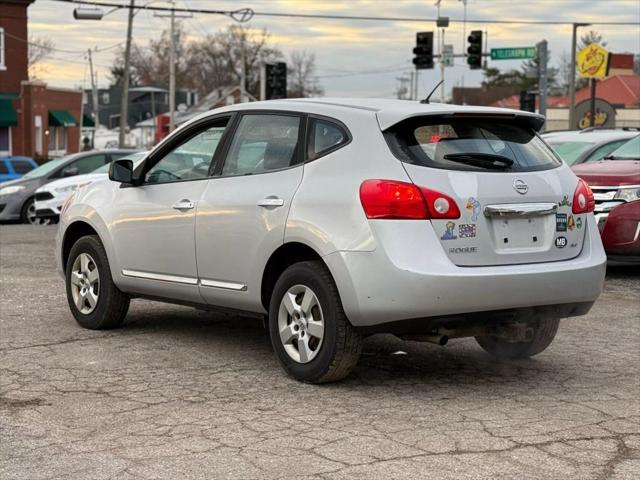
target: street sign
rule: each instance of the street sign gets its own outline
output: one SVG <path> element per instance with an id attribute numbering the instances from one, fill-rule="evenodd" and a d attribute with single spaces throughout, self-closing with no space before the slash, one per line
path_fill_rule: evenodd
<path id="1" fill-rule="evenodd" d="M 596 43 L 592 43 L 579 51 L 577 57 L 577 64 L 579 76 L 583 78 L 601 78 L 607 76 L 609 59 L 609 52 Z"/>
<path id="2" fill-rule="evenodd" d="M 490 52 L 491 58 L 493 60 L 502 60 L 523 59 L 536 58 L 536 46 L 532 47 L 525 47 L 503 48 L 492 48 Z"/>
<path id="3" fill-rule="evenodd" d="M 441 61 L 444 66 L 446 67 L 450 67 L 454 66 L 454 58 L 453 45 L 451 44 L 447 44 L 443 45 Z"/>

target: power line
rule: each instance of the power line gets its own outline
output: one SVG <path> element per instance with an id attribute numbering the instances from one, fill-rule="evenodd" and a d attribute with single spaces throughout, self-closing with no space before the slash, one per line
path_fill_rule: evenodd
<path id="1" fill-rule="evenodd" d="M 387 17 L 351 15 L 321 14 L 288 13 L 284 12 L 264 12 L 245 9 L 251 12 L 252 16 L 317 19 L 338 20 L 379 21 L 404 22 L 436 22 L 437 18 L 413 17 Z M 467 19 L 466 22 L 473 24 L 511 24 L 550 25 L 572 25 L 574 21 L 544 20 L 509 20 L 487 19 Z M 159 11 L 226 15 L 232 17 L 237 11 L 216 10 L 200 8 L 164 7 L 146 5 L 148 6 L 135 6 L 134 9 L 143 9 L 153 11 Z M 58 2 L 126 9 L 131 9 L 130 5 L 103 1 L 69 0 L 50 0 Z M 638 26 L 640 22 L 598 21 L 592 23 L 600 25 L 617 25 Z M 464 21 L 461 19 L 449 18 L 451 23 Z"/>

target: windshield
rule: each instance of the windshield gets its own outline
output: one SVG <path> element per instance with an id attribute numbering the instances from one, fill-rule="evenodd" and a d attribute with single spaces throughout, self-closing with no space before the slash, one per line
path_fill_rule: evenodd
<path id="1" fill-rule="evenodd" d="M 528 171 L 545 170 L 559 166 L 560 162 L 533 129 L 516 121 L 482 117 L 468 118 L 433 117 L 419 117 L 406 120 L 392 127 L 384 133 L 388 144 L 395 156 L 408 163 L 429 167 L 453 170 L 488 171 Z"/>
<path id="2" fill-rule="evenodd" d="M 583 153 L 593 147 L 594 143 L 582 142 L 548 142 L 557 154 L 569 165 L 573 165 Z"/>
<path id="3" fill-rule="evenodd" d="M 621 146 L 617 149 L 612 152 L 609 156 L 605 157 L 605 159 L 622 160 L 640 160 L 640 135 L 638 135 Z"/>
<path id="4" fill-rule="evenodd" d="M 132 160 L 134 168 L 138 166 L 140 162 L 144 159 L 148 152 L 138 152 L 140 153 L 131 154 L 115 159 L 118 160 L 127 159 Z M 108 163 L 91 172 L 93 174 L 105 174 L 109 172 L 110 163 Z"/>
<path id="5" fill-rule="evenodd" d="M 51 172 L 71 158 L 71 156 L 68 156 L 49 161 L 45 163 L 25 174 L 22 178 L 24 179 L 41 177 Z"/>

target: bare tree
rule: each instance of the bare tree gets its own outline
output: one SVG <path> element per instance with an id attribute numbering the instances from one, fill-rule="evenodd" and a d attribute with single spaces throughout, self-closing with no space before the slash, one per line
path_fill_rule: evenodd
<path id="1" fill-rule="evenodd" d="M 55 47 L 55 44 L 53 40 L 49 38 L 37 38 L 33 37 L 29 39 L 28 48 L 28 70 L 30 78 L 36 78 L 46 72 L 46 68 L 41 63 L 51 54 Z"/>
<path id="2" fill-rule="evenodd" d="M 269 45 L 269 33 L 265 30 L 257 31 L 234 24 L 226 29 L 198 40 L 187 43 L 181 29 L 177 30 L 177 48 L 176 83 L 179 88 L 193 89 L 204 96 L 216 88 L 240 84 L 243 57 L 245 65 L 247 92 L 255 97 L 259 97 L 260 64 L 273 62 L 283 58 L 280 50 Z M 133 43 L 131 54 L 131 73 L 135 84 L 168 87 L 169 69 L 167 60 L 169 55 L 169 34 L 164 30 L 158 40 L 152 40 L 145 49 Z M 117 85 L 121 82 L 124 60 L 120 50 L 111 69 L 111 83 Z"/>
<path id="3" fill-rule="evenodd" d="M 288 97 L 293 98 L 310 97 L 314 97 L 323 95 L 324 91 L 315 74 L 316 69 L 315 60 L 315 54 L 305 51 L 293 51 L 290 56 L 287 75 L 288 79 Z"/>

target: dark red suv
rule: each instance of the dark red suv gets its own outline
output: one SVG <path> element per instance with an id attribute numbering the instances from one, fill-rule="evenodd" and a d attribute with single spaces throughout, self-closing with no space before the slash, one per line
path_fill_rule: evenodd
<path id="1" fill-rule="evenodd" d="M 640 134 L 614 151 L 602 160 L 597 162 L 585 163 L 572 167 L 574 172 L 588 183 L 592 190 L 596 201 L 595 213 L 604 246 L 610 263 L 640 263 Z"/>

